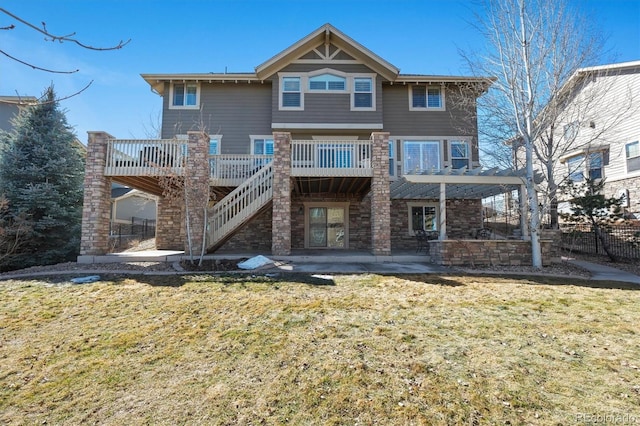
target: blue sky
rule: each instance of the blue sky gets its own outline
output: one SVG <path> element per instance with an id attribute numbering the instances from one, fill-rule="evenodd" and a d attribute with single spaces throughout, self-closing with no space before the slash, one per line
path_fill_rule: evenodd
<path id="1" fill-rule="evenodd" d="M 81 94 L 62 102 L 69 122 L 84 144 L 89 130 L 104 130 L 119 138 L 145 138 L 161 110 L 161 98 L 152 92 L 140 73 L 236 72 L 252 72 L 255 67 L 327 22 L 401 69 L 402 73 L 464 75 L 468 74 L 457 50 L 479 48 L 480 39 L 472 25 L 476 3 L 472 1 L 444 0 L 288 0 L 183 0 L 179 1 L 147 0 L 3 0 L 1 7 L 35 24 L 45 21 L 49 31 L 57 35 L 75 32 L 77 38 L 87 44 L 101 47 L 115 45 L 121 40 L 132 39 L 122 50 L 103 52 L 88 51 L 70 43 L 61 44 L 44 41 L 42 35 L 0 13 L 0 28 L 15 23 L 16 29 L 0 32 L 0 49 L 25 61 L 47 68 L 80 71 L 70 75 L 52 74 L 34 70 L 0 55 L 0 95 L 39 95 L 53 82 L 59 97 L 74 93 L 93 80 L 91 87 Z M 640 0 L 571 0 L 588 13 L 607 38 L 606 53 L 600 63 L 640 60 Z"/>

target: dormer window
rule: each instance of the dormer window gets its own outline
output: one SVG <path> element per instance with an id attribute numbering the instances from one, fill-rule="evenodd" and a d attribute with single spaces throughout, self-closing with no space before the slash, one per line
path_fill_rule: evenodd
<path id="1" fill-rule="evenodd" d="M 196 83 L 173 83 L 171 87 L 171 108 L 198 108 L 199 102 L 199 85 Z"/>
<path id="2" fill-rule="evenodd" d="M 331 74 L 327 73 L 322 75 L 314 76 L 309 78 L 309 91 L 346 91 L 346 78 Z"/>

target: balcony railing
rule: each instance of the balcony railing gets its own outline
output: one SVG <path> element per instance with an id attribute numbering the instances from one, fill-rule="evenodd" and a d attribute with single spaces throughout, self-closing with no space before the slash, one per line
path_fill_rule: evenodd
<path id="1" fill-rule="evenodd" d="M 105 175 L 110 176 L 157 176 L 171 174 L 183 175 L 187 148 L 186 141 L 172 139 L 168 140 L 109 140 L 107 144 Z"/>
<path id="2" fill-rule="evenodd" d="M 372 144 L 370 140 L 354 141 L 329 141 L 307 140 L 293 140 L 291 148 L 291 176 L 319 176 L 342 177 L 363 177 L 372 176 L 371 160 L 372 152 Z"/>
<path id="3" fill-rule="evenodd" d="M 371 159 L 372 145 L 370 140 L 354 141 L 337 141 L 293 140 L 291 144 L 291 176 L 348 177 L 372 177 Z M 174 139 L 164 140 L 114 140 L 108 140 L 105 176 L 160 176 L 168 174 L 183 175 L 186 163 L 187 141 Z M 238 186 L 264 166 L 272 161 L 272 155 L 219 154 L 209 156 L 211 184 L 221 186 Z"/>

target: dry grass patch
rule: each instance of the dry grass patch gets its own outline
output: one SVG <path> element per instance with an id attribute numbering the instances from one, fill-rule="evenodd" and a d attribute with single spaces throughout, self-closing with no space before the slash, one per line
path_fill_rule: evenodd
<path id="1" fill-rule="evenodd" d="M 108 424 L 492 424 L 574 424 L 580 414 L 640 415 L 640 339 L 637 329 L 637 313 L 640 302 L 640 288 L 575 281 L 571 285 L 544 278 L 358 275 L 317 278 L 286 274 L 280 278 L 216 277 L 142 277 L 81 285 L 35 281 L 0 282 L 0 421 L 4 424 Z"/>

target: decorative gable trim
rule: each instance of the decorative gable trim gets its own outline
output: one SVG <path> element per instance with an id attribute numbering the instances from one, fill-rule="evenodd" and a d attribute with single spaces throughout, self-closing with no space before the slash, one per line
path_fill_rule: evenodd
<path id="1" fill-rule="evenodd" d="M 256 75 L 261 79 L 266 79 L 280 71 L 288 65 L 300 61 L 327 62 L 340 63 L 345 60 L 349 63 L 363 63 L 387 80 L 395 80 L 400 70 L 365 47 L 338 30 L 330 24 L 326 24 L 262 64 L 256 67 Z M 314 55 L 308 55 L 311 51 L 320 59 L 314 59 Z M 353 59 L 343 59 L 348 57 Z"/>

